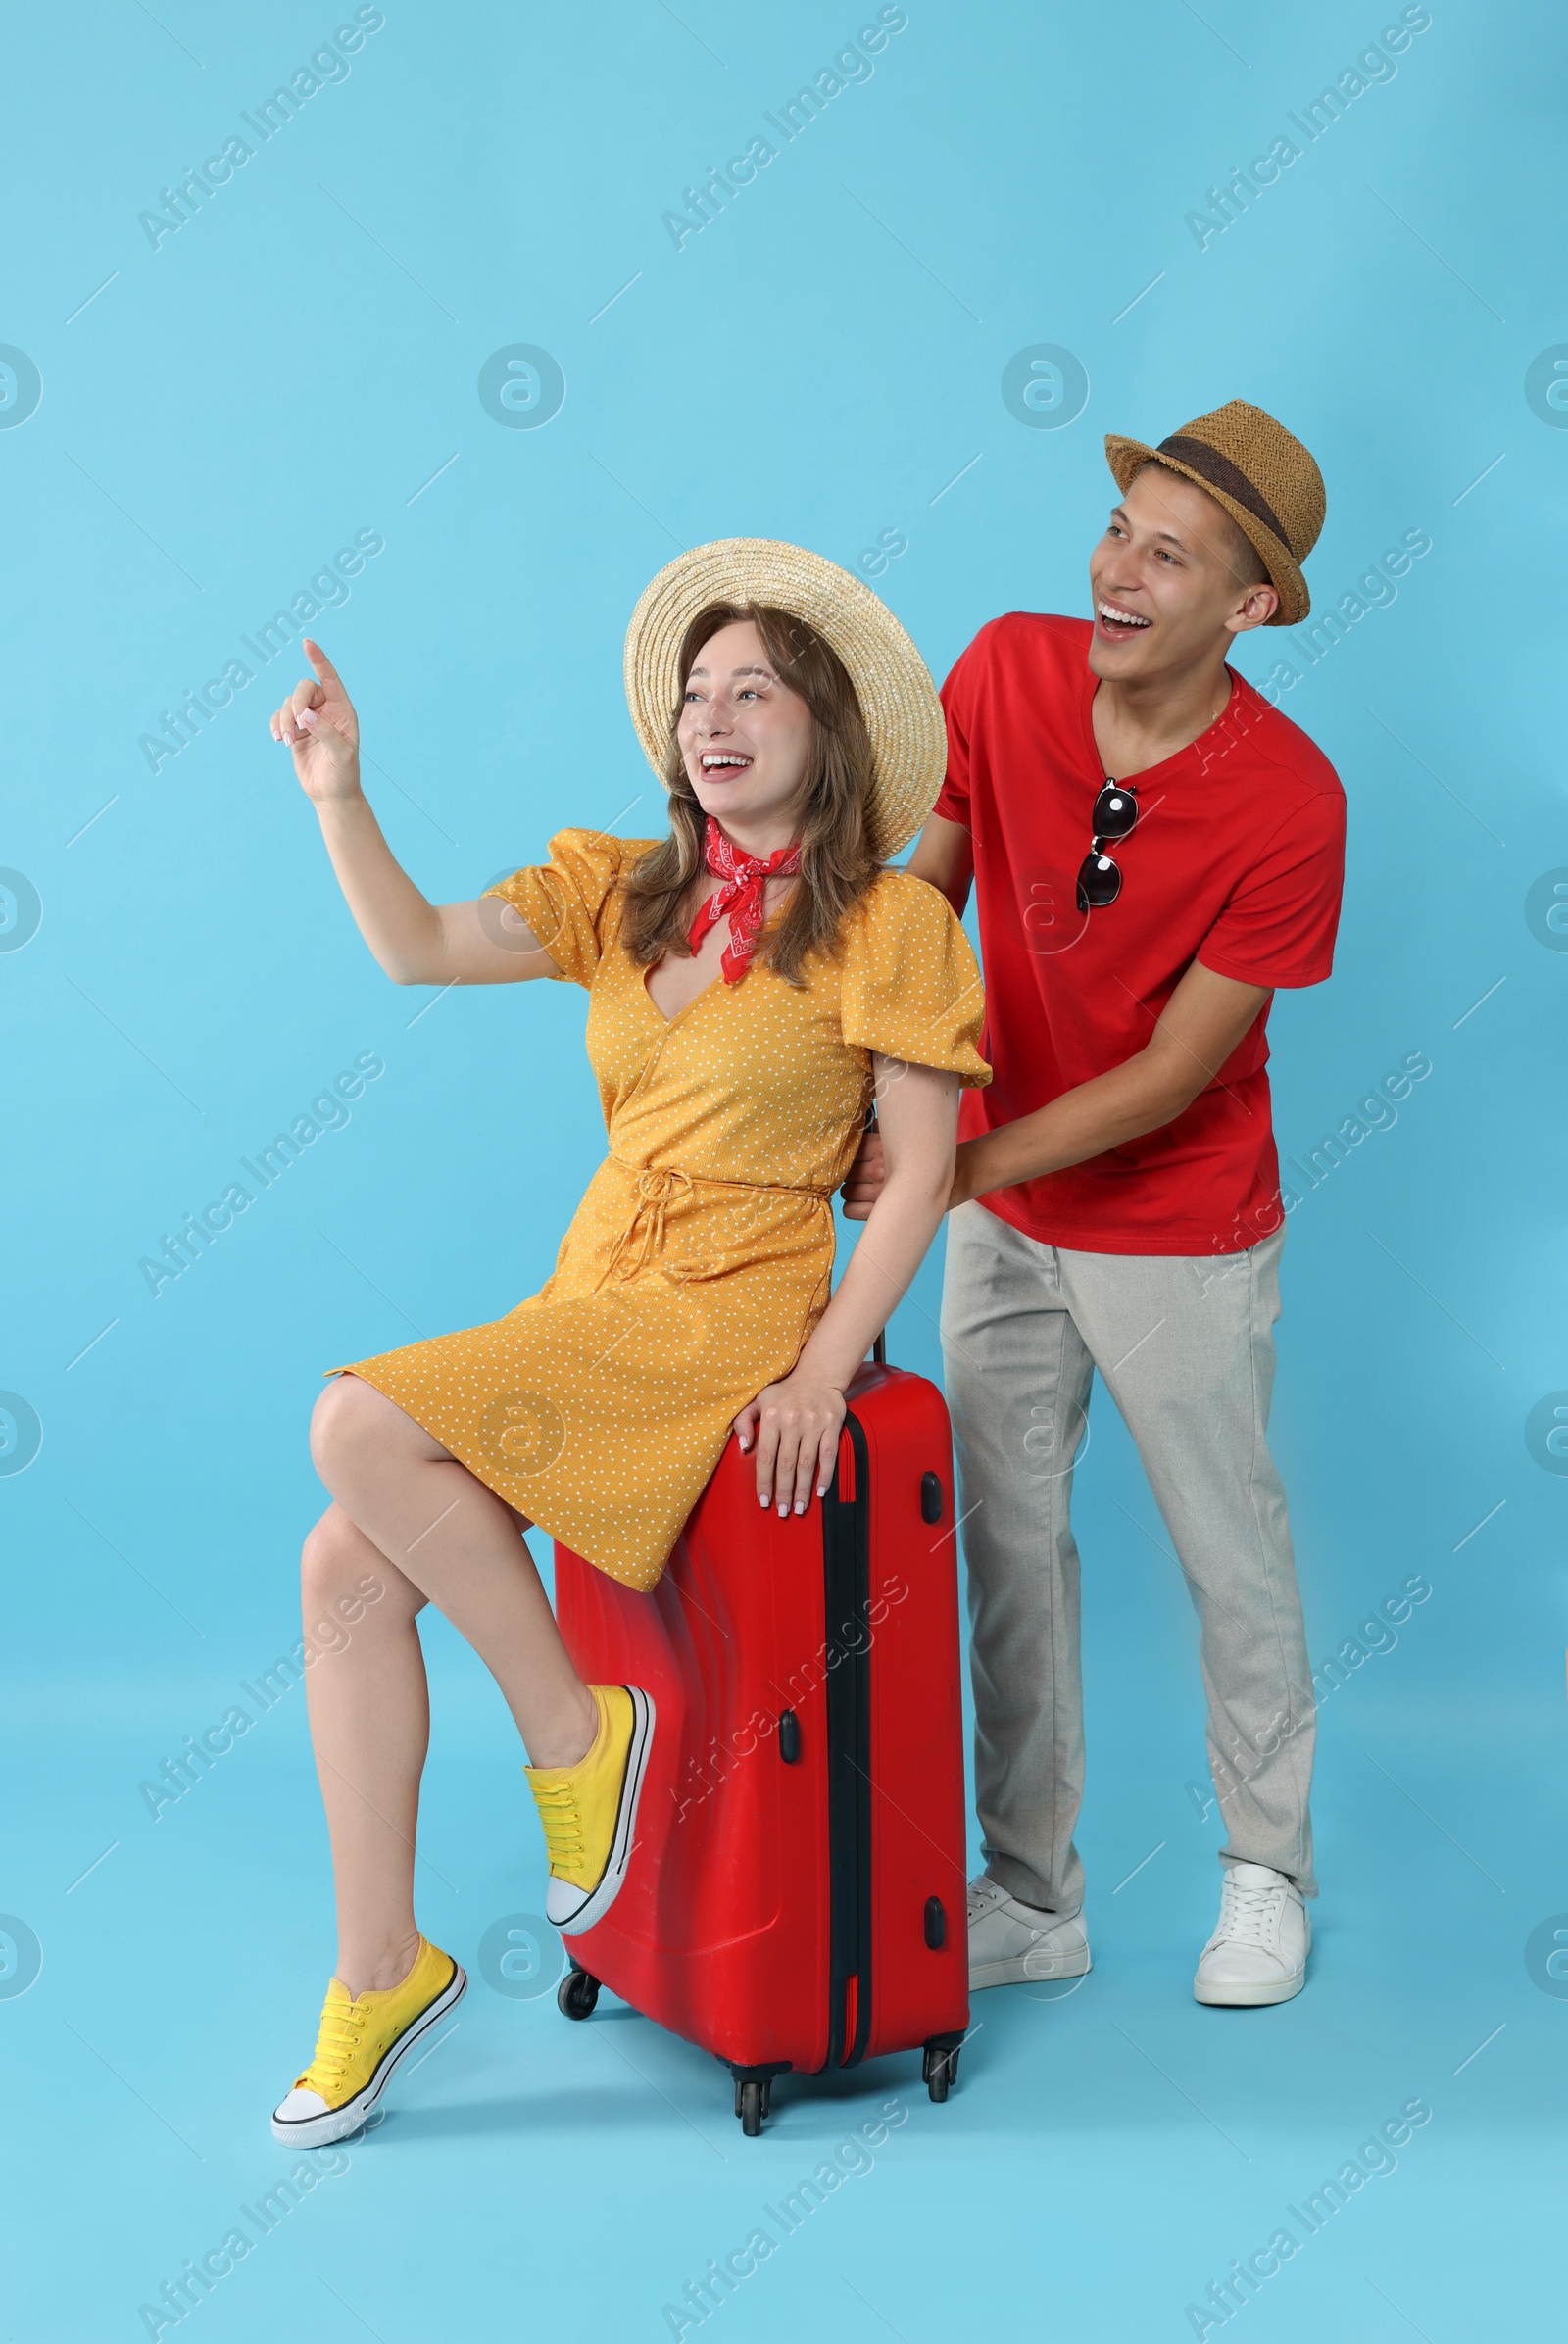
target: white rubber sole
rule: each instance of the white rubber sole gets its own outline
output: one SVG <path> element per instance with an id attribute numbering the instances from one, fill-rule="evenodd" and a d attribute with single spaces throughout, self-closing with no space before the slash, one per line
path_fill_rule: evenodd
<path id="1" fill-rule="evenodd" d="M 1054 1980 L 1081 1978 L 1089 1974 L 1093 1963 L 1086 1947 L 1075 1954 L 1053 1956 L 1034 1953 L 972 1965 L 968 1980 L 971 1991 L 1004 1984 L 1051 1982 Z"/>
<path id="2" fill-rule="evenodd" d="M 456 1962 L 451 1981 L 383 2054 L 374 2073 L 361 2091 L 339 2108 L 309 2119 L 280 2121 L 274 2112 L 270 2129 L 275 2139 L 304 2149 L 324 2146 L 355 2133 L 372 2113 L 401 2060 L 432 2029 L 461 1997 L 468 1984 L 465 1971 Z"/>
<path id="3" fill-rule="evenodd" d="M 570 1885 L 552 1879 L 546 1904 L 546 1916 L 564 1936 L 585 1933 L 610 1910 L 625 1881 L 634 1845 L 636 1819 L 656 1719 L 655 1707 L 649 1695 L 639 1686 L 626 1686 L 633 1708 L 633 1727 L 611 1851 L 599 1882 L 589 1894 L 564 1914 L 551 1910 L 555 1890 Z"/>
<path id="4" fill-rule="evenodd" d="M 1261 2007 L 1274 2005 L 1292 1999 L 1303 1989 L 1306 1979 L 1304 1967 L 1297 1973 L 1277 1980 L 1222 1982 L 1210 1982 L 1195 1977 L 1193 1997 L 1201 2004 L 1217 2007 Z"/>

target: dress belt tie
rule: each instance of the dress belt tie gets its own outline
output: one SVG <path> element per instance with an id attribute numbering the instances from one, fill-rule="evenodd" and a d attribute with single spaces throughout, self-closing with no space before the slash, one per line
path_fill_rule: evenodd
<path id="1" fill-rule="evenodd" d="M 667 1208 L 677 1189 L 690 1196 L 693 1185 L 689 1175 L 674 1169 L 641 1170 L 631 1176 L 637 1200 L 631 1219 L 621 1234 L 599 1283 L 600 1287 L 614 1275 L 630 1278 L 649 1264 L 663 1245 Z M 638 1242 L 635 1256 L 629 1253 L 634 1242 Z"/>
<path id="2" fill-rule="evenodd" d="M 813 1187 L 731 1181 L 709 1175 L 692 1176 L 677 1168 L 637 1168 L 612 1157 L 629 1177 L 637 1200 L 632 1213 L 594 1291 L 615 1276 L 628 1280 L 650 1264 L 663 1248 L 668 1207 L 693 1192 L 698 1180 L 705 1186 L 766 1195 L 802 1196 L 825 1203 L 833 1192 Z"/>

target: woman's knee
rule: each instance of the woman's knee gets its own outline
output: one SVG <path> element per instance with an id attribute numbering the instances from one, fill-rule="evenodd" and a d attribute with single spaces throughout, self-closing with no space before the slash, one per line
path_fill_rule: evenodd
<path id="1" fill-rule="evenodd" d="M 302 1611 L 306 1627 L 318 1642 L 347 1640 L 347 1635 L 374 1606 L 382 1616 L 411 1615 L 422 1606 L 424 1597 L 389 1563 L 335 1503 L 313 1527 L 304 1540 L 301 1562 Z"/>
<path id="2" fill-rule="evenodd" d="M 341 1480 L 361 1484 L 368 1474 L 377 1484 L 389 1465 L 419 1461 L 450 1461 L 450 1453 L 395 1401 L 359 1377 L 347 1373 L 334 1377 L 320 1392 L 312 1414 L 311 1454 L 319 1474 L 335 1491 Z"/>
<path id="3" fill-rule="evenodd" d="M 302 1591 L 308 1603 L 332 1602 L 349 1593 L 356 1580 L 366 1572 L 370 1543 L 335 1503 L 312 1526 L 303 1542 L 301 1560 Z"/>
<path id="4" fill-rule="evenodd" d="M 335 1471 L 350 1470 L 365 1458 L 375 1438 L 378 1420 L 384 1417 L 386 1402 L 374 1389 L 350 1374 L 334 1377 L 321 1391 L 313 1409 L 310 1440 L 312 1459 L 325 1478 Z"/>

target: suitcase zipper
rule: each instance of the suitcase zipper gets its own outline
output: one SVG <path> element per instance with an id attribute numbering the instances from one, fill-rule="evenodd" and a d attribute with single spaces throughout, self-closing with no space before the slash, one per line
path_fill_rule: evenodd
<path id="1" fill-rule="evenodd" d="M 852 1411 L 846 1416 L 833 1487 L 822 1507 L 827 1720 L 830 1975 L 827 2067 L 856 2064 L 863 2057 L 871 2029 L 870 1598 L 869 1462 L 865 1433 Z"/>

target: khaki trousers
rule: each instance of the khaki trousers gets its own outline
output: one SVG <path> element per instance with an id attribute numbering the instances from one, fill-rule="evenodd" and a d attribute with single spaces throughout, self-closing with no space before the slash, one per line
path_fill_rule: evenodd
<path id="1" fill-rule="evenodd" d="M 1019 1900 L 1065 1917 L 1081 1908 L 1084 1871 L 1072 1839 L 1084 1783 L 1078 1552 L 1068 1519 L 1074 1459 L 1085 1431 L 1093 1371 L 1098 1368 L 1136 1443 L 1198 1614 L 1210 1766 L 1229 1835 L 1221 1857 L 1270 1865 L 1314 1896 L 1308 1800 L 1314 1734 L 1314 1707 L 1284 1493 L 1267 1442 L 1283 1230 L 1245 1252 L 1213 1257 L 1099 1254 L 1041 1245 L 973 1201 L 950 1215 L 942 1325 L 948 1397 L 954 1421 L 971 1625 L 977 1804 L 989 1876 Z"/>

